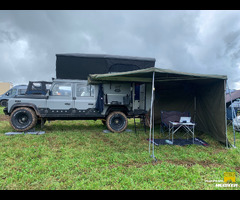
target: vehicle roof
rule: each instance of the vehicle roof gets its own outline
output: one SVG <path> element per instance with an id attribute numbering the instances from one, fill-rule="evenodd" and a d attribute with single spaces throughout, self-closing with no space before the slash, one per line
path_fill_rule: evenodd
<path id="1" fill-rule="evenodd" d="M 17 85 L 13 87 L 13 88 L 18 89 L 27 89 L 27 85 Z M 12 88 L 11 88 L 11 89 L 12 89 Z"/>
<path id="2" fill-rule="evenodd" d="M 73 82 L 76 83 L 87 83 L 87 80 L 83 80 L 71 79 L 54 79 L 53 82 L 60 82 L 73 83 Z"/>
<path id="3" fill-rule="evenodd" d="M 52 81 L 29 81 L 29 83 L 41 83 L 52 84 Z"/>
<path id="4" fill-rule="evenodd" d="M 128 56 L 113 55 L 107 54 L 93 54 L 77 53 L 65 53 L 61 54 L 56 54 L 56 56 L 63 56 L 72 57 L 89 58 L 100 58 L 107 59 L 111 58 L 118 59 L 133 60 L 150 61 L 154 61 L 155 63 L 156 59 L 155 58 L 145 57 Z"/>

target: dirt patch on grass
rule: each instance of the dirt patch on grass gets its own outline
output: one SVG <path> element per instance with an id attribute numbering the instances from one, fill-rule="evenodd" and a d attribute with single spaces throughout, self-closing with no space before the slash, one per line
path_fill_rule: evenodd
<path id="1" fill-rule="evenodd" d="M 205 167 L 222 167 L 222 165 L 217 163 L 212 162 L 207 160 L 198 161 L 194 160 L 161 160 L 163 161 L 157 160 L 156 162 L 152 162 L 153 165 L 162 164 L 160 163 L 165 162 L 176 165 L 180 165 L 184 166 L 188 168 L 192 167 L 192 166 L 197 164 L 202 166 Z"/>
<path id="2" fill-rule="evenodd" d="M 235 169 L 240 175 L 240 167 L 236 167 Z"/>
<path id="3" fill-rule="evenodd" d="M 191 160 L 169 160 L 166 162 L 173 164 L 179 165 L 183 165 L 187 167 L 190 167 L 196 164 L 196 162 Z"/>
<path id="4" fill-rule="evenodd" d="M 103 141 L 106 145 L 111 146 L 115 146 L 116 144 L 108 138 L 102 133 L 97 132 L 97 133 L 92 135 L 93 140 L 94 139 Z"/>
<path id="5" fill-rule="evenodd" d="M 9 116 L 5 115 L 0 115 L 0 121 L 8 121 L 9 120 Z"/>

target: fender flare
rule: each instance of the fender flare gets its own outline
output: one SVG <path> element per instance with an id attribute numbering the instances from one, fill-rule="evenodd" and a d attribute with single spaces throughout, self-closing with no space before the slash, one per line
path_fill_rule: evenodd
<path id="1" fill-rule="evenodd" d="M 14 110 L 17 108 L 21 107 L 25 107 L 32 108 L 35 112 L 37 116 L 41 116 L 36 105 L 31 103 L 16 103 L 18 104 L 14 104 L 10 109 L 9 113 L 11 114 L 13 111 Z"/>
<path id="2" fill-rule="evenodd" d="M 128 113 L 129 111 L 127 107 L 123 105 L 110 105 L 105 114 L 105 116 L 108 116 L 111 112 L 118 111 L 123 112 L 127 117 L 128 115 Z"/>

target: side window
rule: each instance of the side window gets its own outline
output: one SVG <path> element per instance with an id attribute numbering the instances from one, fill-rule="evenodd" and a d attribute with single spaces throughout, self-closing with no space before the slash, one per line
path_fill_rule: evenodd
<path id="1" fill-rule="evenodd" d="M 52 95 L 55 96 L 71 96 L 72 92 L 72 90 L 71 83 L 58 83 L 54 85 L 52 89 Z"/>
<path id="2" fill-rule="evenodd" d="M 42 90 L 42 84 L 40 83 L 33 83 L 32 86 L 31 90 L 34 90 L 32 91 L 37 90 Z"/>
<path id="3" fill-rule="evenodd" d="M 19 89 L 18 92 L 19 95 L 24 95 L 26 93 L 26 89 Z"/>
<path id="4" fill-rule="evenodd" d="M 95 93 L 94 86 L 88 85 L 77 84 L 76 91 L 76 96 L 79 97 L 94 97 L 94 91 Z"/>

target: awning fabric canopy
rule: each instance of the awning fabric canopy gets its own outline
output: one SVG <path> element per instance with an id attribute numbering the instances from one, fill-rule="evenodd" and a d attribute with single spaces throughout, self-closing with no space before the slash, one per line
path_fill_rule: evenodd
<path id="1" fill-rule="evenodd" d="M 219 75 L 210 75 L 191 73 L 179 72 L 167 69 L 164 69 L 153 67 L 145 69 L 144 69 L 125 72 L 112 73 L 102 74 L 90 74 L 88 78 L 89 83 L 95 83 L 98 81 L 118 81 L 139 82 L 152 82 L 152 73 L 155 72 L 155 82 L 170 81 L 184 80 L 205 79 L 213 78 L 214 79 L 227 79 L 227 76 Z"/>
<path id="2" fill-rule="evenodd" d="M 137 82 L 152 83 L 153 73 L 155 71 L 155 89 L 154 112 L 155 123 L 160 123 L 160 111 L 179 111 L 183 112 L 186 111 L 190 112 L 192 117 L 197 125 L 196 124 L 196 129 L 210 135 L 220 142 L 225 144 L 227 140 L 226 135 L 226 119 L 225 88 L 227 76 L 221 75 L 211 75 L 191 73 L 179 72 L 171 70 L 152 67 L 150 68 L 126 72 L 102 74 L 91 74 L 88 78 L 89 83 L 94 84 L 111 81 L 112 82 L 118 81 L 125 82 Z"/>

